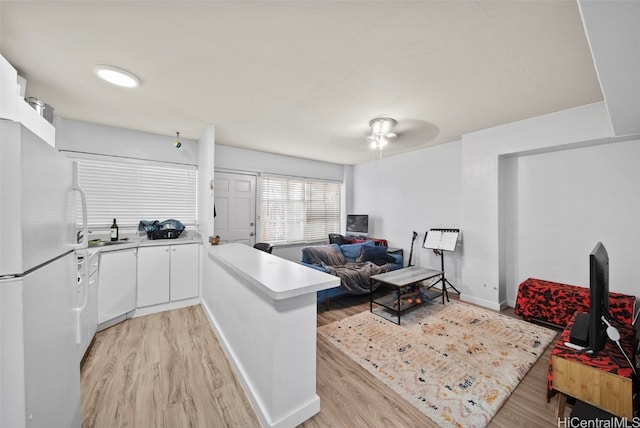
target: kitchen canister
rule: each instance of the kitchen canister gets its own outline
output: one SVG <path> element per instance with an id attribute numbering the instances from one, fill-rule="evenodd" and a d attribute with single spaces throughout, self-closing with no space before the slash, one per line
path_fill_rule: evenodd
<path id="1" fill-rule="evenodd" d="M 28 104 L 38 112 L 41 116 L 45 118 L 48 122 L 53 123 L 53 114 L 54 108 L 35 97 L 29 97 L 25 99 Z"/>

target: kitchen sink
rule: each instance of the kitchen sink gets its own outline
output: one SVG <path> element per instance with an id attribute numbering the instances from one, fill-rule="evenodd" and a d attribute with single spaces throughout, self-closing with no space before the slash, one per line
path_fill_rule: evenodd
<path id="1" fill-rule="evenodd" d="M 129 241 L 121 240 L 117 241 L 105 241 L 104 240 L 103 245 L 115 245 L 129 243 Z"/>
<path id="2" fill-rule="evenodd" d="M 134 242 L 130 240 L 106 241 L 104 241 L 100 240 L 100 242 L 89 242 L 89 248 L 105 246 L 120 245 Z"/>

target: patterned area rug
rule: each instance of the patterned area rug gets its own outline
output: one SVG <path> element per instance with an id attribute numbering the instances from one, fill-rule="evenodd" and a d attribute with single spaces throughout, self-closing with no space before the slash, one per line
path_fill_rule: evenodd
<path id="1" fill-rule="evenodd" d="M 557 334 L 552 330 L 457 301 L 452 301 L 445 304 L 433 301 L 402 315 L 402 327 L 367 311 L 318 328 L 318 333 L 407 400 L 438 425 L 444 427 L 485 427 Z M 395 320 L 397 316 L 386 313 L 381 309 L 376 312 Z"/>

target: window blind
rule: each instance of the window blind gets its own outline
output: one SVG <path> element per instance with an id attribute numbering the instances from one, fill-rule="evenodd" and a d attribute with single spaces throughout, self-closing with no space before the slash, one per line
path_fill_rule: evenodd
<path id="1" fill-rule="evenodd" d="M 341 184 L 337 182 L 290 177 L 270 176 L 263 176 L 261 182 L 260 240 L 274 244 L 295 243 L 306 243 L 326 240 L 329 233 L 339 233 L 340 227 L 340 202 Z"/>
<path id="2" fill-rule="evenodd" d="M 187 225 L 195 225 L 197 216 L 197 170 L 195 166 L 171 165 L 142 161 L 87 159 L 76 159 L 78 167 L 78 183 L 87 196 L 88 228 L 105 228 L 110 226 L 115 217 L 120 227 L 137 227 L 141 220 L 157 220 L 176 219 Z M 82 223 L 81 210 L 78 209 L 78 224 Z"/>

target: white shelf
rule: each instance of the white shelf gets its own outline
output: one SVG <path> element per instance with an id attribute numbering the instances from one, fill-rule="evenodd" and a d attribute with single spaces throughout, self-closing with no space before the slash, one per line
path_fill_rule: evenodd
<path id="1" fill-rule="evenodd" d="M 22 123 L 26 127 L 53 147 L 55 147 L 55 127 L 45 119 L 22 98 L 18 93 L 17 72 L 4 57 L 0 54 L 0 118 Z"/>

